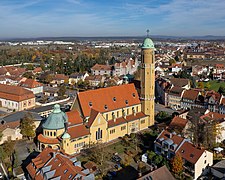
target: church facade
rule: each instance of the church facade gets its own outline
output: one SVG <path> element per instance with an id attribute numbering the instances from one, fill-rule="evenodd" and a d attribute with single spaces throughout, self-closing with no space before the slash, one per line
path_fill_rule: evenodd
<path id="1" fill-rule="evenodd" d="M 65 113 L 61 111 L 59 105 L 55 105 L 54 109 L 42 126 L 43 129 L 43 133 L 38 135 L 38 146 L 40 151 L 46 147 L 50 147 L 54 149 L 59 149 L 65 151 L 65 153 L 70 154 L 78 153 L 82 149 L 90 146 L 91 144 L 108 142 L 128 134 L 135 133 L 151 126 L 154 124 L 154 84 L 155 80 L 154 73 L 154 45 L 151 39 L 146 38 L 142 46 L 141 82 L 141 95 L 139 96 L 133 84 L 127 84 L 105 88 L 96 89 L 78 93 L 77 97 L 70 112 Z"/>

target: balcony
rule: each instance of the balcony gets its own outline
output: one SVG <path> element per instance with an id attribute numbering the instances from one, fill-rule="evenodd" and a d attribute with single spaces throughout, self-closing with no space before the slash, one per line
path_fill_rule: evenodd
<path id="1" fill-rule="evenodd" d="M 187 165 L 183 165 L 184 169 L 184 173 L 192 177 L 194 177 L 195 171 L 193 168 Z"/>

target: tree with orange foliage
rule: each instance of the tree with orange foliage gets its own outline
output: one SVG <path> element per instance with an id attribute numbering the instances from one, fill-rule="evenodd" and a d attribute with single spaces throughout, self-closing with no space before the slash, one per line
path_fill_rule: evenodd
<path id="1" fill-rule="evenodd" d="M 177 153 L 173 158 L 171 161 L 171 169 L 173 173 L 174 171 L 174 173 L 179 175 L 183 170 L 183 161 L 181 156 L 180 153 Z"/>

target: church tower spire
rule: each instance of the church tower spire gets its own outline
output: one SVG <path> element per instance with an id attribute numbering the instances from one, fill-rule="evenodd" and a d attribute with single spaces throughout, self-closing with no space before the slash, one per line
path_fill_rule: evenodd
<path id="1" fill-rule="evenodd" d="M 154 124 L 154 104 L 155 84 L 155 59 L 154 50 L 155 50 L 153 41 L 148 37 L 149 35 L 149 30 L 147 30 L 147 37 L 144 41 L 142 45 L 141 62 L 141 95 L 140 97 L 142 105 L 142 112 L 149 116 L 149 120 L 148 125 L 151 126 Z"/>

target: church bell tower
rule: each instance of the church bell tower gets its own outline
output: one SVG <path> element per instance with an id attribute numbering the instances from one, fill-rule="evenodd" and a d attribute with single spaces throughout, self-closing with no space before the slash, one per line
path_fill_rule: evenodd
<path id="1" fill-rule="evenodd" d="M 144 41 L 142 45 L 141 58 L 141 95 L 140 97 L 142 105 L 142 112 L 149 116 L 148 126 L 150 126 L 154 125 L 154 105 L 155 85 L 155 59 L 154 50 L 155 50 L 153 41 L 149 38 L 147 37 Z"/>

